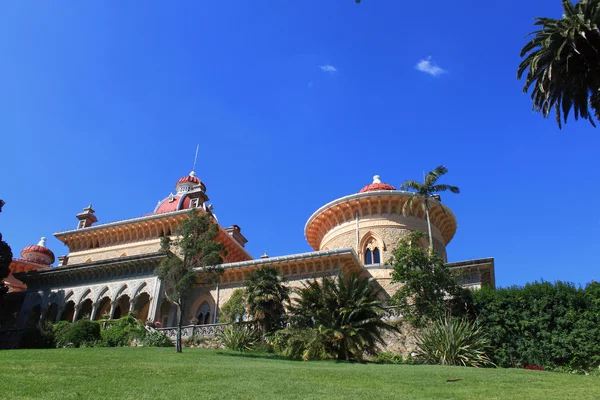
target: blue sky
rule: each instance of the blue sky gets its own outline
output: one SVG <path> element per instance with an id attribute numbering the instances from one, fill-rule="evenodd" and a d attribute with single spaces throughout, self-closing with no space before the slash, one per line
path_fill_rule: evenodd
<path id="1" fill-rule="evenodd" d="M 196 144 L 201 144 L 197 174 L 204 181 L 222 226 L 240 225 L 249 242 L 247 248 L 257 258 L 266 248 L 271 256 L 310 251 L 302 233 L 305 222 L 318 207 L 336 198 L 355 193 L 378 173 L 384 182 L 397 185 L 443 163 L 451 170 L 444 181 L 461 187 L 461 195 L 442 195 L 459 220 L 457 235 L 447 248 L 450 261 L 495 256 L 497 284 L 504 286 L 542 279 L 582 283 L 600 279 L 596 252 L 600 241 L 600 218 L 592 205 L 600 195 L 596 171 L 600 132 L 585 122 L 569 122 L 563 130 L 531 112 L 531 104 L 515 77 L 521 48 L 536 16 L 561 16 L 560 0 L 481 2 L 412 2 L 365 0 L 358 6 L 352 0 L 244 1 L 199 2 L 80 2 L 4 3 L 0 15 L 0 91 L 0 197 L 8 203 L 0 217 L 0 230 L 15 252 L 45 236 L 57 256 L 68 252 L 51 234 L 76 227 L 75 215 L 92 201 L 100 223 L 135 217 L 150 211 L 192 167 Z"/>

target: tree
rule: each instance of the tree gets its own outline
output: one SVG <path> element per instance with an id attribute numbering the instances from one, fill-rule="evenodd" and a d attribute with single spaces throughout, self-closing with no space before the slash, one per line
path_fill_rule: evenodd
<path id="1" fill-rule="evenodd" d="M 181 330 L 185 300 L 198 279 L 204 283 L 213 283 L 217 281 L 222 271 L 221 265 L 226 254 L 224 245 L 216 241 L 219 232 L 218 226 L 208 214 L 200 214 L 193 208 L 187 219 L 183 220 L 174 232 L 174 237 L 165 236 L 161 240 L 161 249 L 166 255 L 157 268 L 155 272 L 164 285 L 166 298 L 177 306 L 177 337 L 176 342 L 177 352 L 182 352 L 181 339 Z"/>
<path id="2" fill-rule="evenodd" d="M 531 97 L 533 101 L 533 110 L 541 113 L 545 119 L 554 109 L 558 126 L 562 129 L 562 122 L 566 123 L 568 116 L 572 108 L 575 120 L 579 118 L 586 119 L 595 127 L 593 116 L 589 109 L 591 107 L 596 118 L 600 118 L 600 31 L 598 27 L 600 23 L 600 0 L 582 0 L 574 4 L 569 0 L 561 0 L 564 13 L 561 19 L 536 17 L 534 25 L 541 28 L 531 33 L 533 37 L 522 49 L 520 55 L 522 59 L 517 72 L 517 79 L 521 79 L 523 75 L 528 70 L 522 92 L 526 93 L 532 88 Z"/>
<path id="3" fill-rule="evenodd" d="M 2 300 L 7 291 L 7 288 L 4 283 L 4 279 L 10 274 L 10 269 L 9 267 L 12 261 L 13 255 L 10 246 L 6 242 L 2 240 L 2 235 L 0 232 L 0 305 L 2 304 Z M 2 208 L 6 203 L 0 199 L 0 213 L 2 212 Z"/>
<path id="4" fill-rule="evenodd" d="M 413 180 L 407 180 L 402 184 L 401 189 L 403 190 L 414 191 L 403 207 L 403 214 L 408 214 L 409 210 L 413 207 L 415 200 L 420 200 L 423 209 L 426 215 L 428 234 L 427 239 L 429 243 L 429 254 L 433 254 L 433 240 L 430 217 L 430 205 L 435 194 L 442 192 L 449 191 L 456 194 L 461 193 L 458 187 L 445 184 L 436 184 L 437 180 L 448 172 L 447 167 L 440 165 L 426 175 L 423 184 Z M 440 206 L 443 208 L 440 202 Z M 435 201 L 440 201 L 436 199 Z"/>
<path id="5" fill-rule="evenodd" d="M 291 328 L 282 331 L 280 336 L 284 341 L 283 347 L 291 344 L 292 348 L 283 349 L 291 358 L 300 357 L 304 359 L 317 358 L 331 358 L 339 360 L 354 360 L 359 361 L 367 354 L 375 354 L 379 344 L 385 344 L 382 335 L 385 330 L 397 330 L 381 319 L 384 312 L 374 281 L 355 272 L 346 274 L 341 270 L 337 278 L 324 277 L 321 282 L 315 279 L 306 283 L 296 291 L 297 296 L 289 307 Z"/>
<path id="6" fill-rule="evenodd" d="M 426 235 L 419 231 L 413 231 L 408 237 L 401 239 L 394 253 L 393 271 L 391 273 L 392 283 L 402 283 L 401 287 L 392 297 L 390 303 L 399 307 L 402 314 L 409 322 L 418 327 L 424 326 L 429 321 L 443 318 L 447 313 L 461 315 L 465 315 L 471 302 L 469 289 L 464 289 L 456 282 L 456 278 L 437 253 L 430 254 L 427 250 L 419 246 L 419 241 Z"/>
<path id="7" fill-rule="evenodd" d="M 250 314 L 257 320 L 260 326 L 263 336 L 267 333 L 278 327 L 284 314 L 284 302 L 289 300 L 289 289 L 284 285 L 285 279 L 281 273 L 277 268 L 270 266 L 257 269 L 251 273 L 245 283 L 247 294 L 247 302 Z"/>
<path id="8" fill-rule="evenodd" d="M 228 301 L 223 304 L 220 311 L 220 322 L 231 323 L 239 323 L 243 321 L 246 313 L 246 303 L 245 298 L 246 294 L 245 290 L 241 289 L 235 289 L 232 294 Z"/>

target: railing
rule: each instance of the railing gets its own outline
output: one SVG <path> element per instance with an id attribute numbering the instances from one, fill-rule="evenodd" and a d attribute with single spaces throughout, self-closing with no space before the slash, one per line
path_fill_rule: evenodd
<path id="1" fill-rule="evenodd" d="M 182 326 L 181 333 L 183 339 L 188 339 L 192 337 L 206 338 L 207 337 L 213 337 L 224 332 L 225 327 L 231 325 L 227 323 L 219 323 L 221 324 L 191 325 Z M 176 339 L 177 331 L 177 327 L 167 327 L 163 328 L 156 328 L 156 330 L 163 333 L 173 340 Z M 243 322 L 242 324 L 247 326 L 251 329 L 255 329 L 257 325 L 253 322 Z"/>

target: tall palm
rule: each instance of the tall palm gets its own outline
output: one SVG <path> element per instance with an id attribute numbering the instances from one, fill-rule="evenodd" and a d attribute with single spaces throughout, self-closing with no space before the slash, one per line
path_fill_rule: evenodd
<path id="1" fill-rule="evenodd" d="M 381 319 L 384 312 L 381 301 L 377 297 L 378 291 L 372 280 L 355 273 L 346 274 L 341 271 L 337 278 L 325 277 L 320 282 L 316 279 L 305 283 L 303 287 L 296 290 L 298 296 L 294 298 L 294 304 L 290 305 L 292 328 L 287 331 L 292 333 L 292 338 L 305 337 L 302 354 L 288 354 L 292 356 L 301 356 L 305 359 L 314 358 L 333 358 L 341 360 L 361 360 L 365 354 L 375 354 L 378 344 L 384 344 L 383 331 L 396 329 Z"/>
<path id="2" fill-rule="evenodd" d="M 449 191 L 456 194 L 461 193 L 458 187 L 445 184 L 437 184 L 437 180 L 448 172 L 447 167 L 440 165 L 430 172 L 424 177 L 424 184 L 413 180 L 407 180 L 401 185 L 401 189 L 413 192 L 408 200 L 403 207 L 403 214 L 407 215 L 413 207 L 416 200 L 420 200 L 421 204 L 426 216 L 428 232 L 427 238 L 429 243 L 429 255 L 433 255 L 433 240 L 430 217 L 430 205 L 434 195 L 442 192 Z"/>
<path id="3" fill-rule="evenodd" d="M 280 322 L 284 312 L 284 302 L 289 300 L 289 288 L 284 285 L 285 279 L 279 270 L 271 266 L 258 268 L 250 274 L 246 281 L 247 301 L 250 314 L 259 322 L 263 335 L 270 331 Z"/>
<path id="4" fill-rule="evenodd" d="M 600 119 L 600 31 L 598 27 L 600 23 L 600 0 L 582 0 L 574 4 L 569 0 L 562 0 L 564 14 L 561 19 L 535 17 L 534 25 L 541 28 L 531 33 L 533 37 L 523 48 L 520 55 L 522 59 L 516 76 L 519 80 L 527 70 L 523 92 L 527 93 L 532 88 L 531 97 L 533 101 L 533 111 L 542 113 L 543 117 L 547 118 L 554 108 L 557 123 L 561 129 L 572 108 L 575 120 L 579 118 L 586 119 L 595 127 L 593 116 Z"/>

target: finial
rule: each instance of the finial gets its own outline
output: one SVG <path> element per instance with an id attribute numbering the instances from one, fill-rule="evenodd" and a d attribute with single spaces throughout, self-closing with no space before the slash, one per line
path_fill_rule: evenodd
<path id="1" fill-rule="evenodd" d="M 38 246 L 46 247 L 46 243 L 47 239 L 46 237 L 41 237 L 40 242 L 39 240 Z"/>
<path id="2" fill-rule="evenodd" d="M 375 175 L 373 178 L 373 184 L 376 184 L 381 183 L 380 177 L 379 175 Z"/>
<path id="3" fill-rule="evenodd" d="M 193 166 L 192 171 L 190 174 L 190 176 L 195 176 L 195 172 L 197 159 L 199 147 L 199 144 L 197 144 L 196 152 L 195 154 Z"/>
<path id="4" fill-rule="evenodd" d="M 268 253 L 267 255 L 267 250 L 265 250 L 263 256 L 262 254 L 261 259 L 269 258 Z"/>

